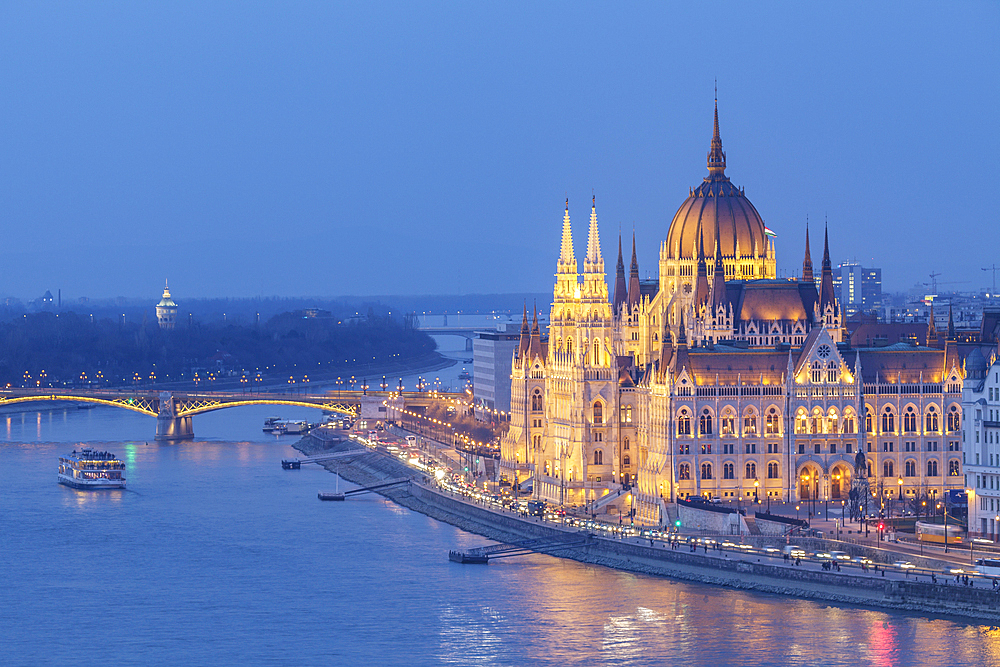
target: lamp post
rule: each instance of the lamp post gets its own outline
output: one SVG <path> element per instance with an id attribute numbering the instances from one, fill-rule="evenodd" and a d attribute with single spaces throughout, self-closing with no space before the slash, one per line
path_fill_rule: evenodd
<path id="1" fill-rule="evenodd" d="M 760 484 L 759 480 L 756 476 L 754 479 L 754 499 L 756 504 L 760 504 L 759 493 L 758 494 Z"/>
<path id="2" fill-rule="evenodd" d="M 828 521 L 829 519 L 828 504 L 830 492 L 829 485 L 829 474 L 825 472 L 823 476 L 824 486 L 824 492 L 825 514 L 825 520 Z"/>
<path id="3" fill-rule="evenodd" d="M 904 508 L 903 503 L 903 485 L 904 481 L 901 475 L 897 477 L 898 489 L 898 498 L 900 506 L 900 515 L 902 518 Z"/>

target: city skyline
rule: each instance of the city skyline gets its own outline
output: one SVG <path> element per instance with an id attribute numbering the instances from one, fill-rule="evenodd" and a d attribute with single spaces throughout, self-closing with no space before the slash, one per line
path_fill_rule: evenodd
<path id="1" fill-rule="evenodd" d="M 829 219 L 832 258 L 882 268 L 887 292 L 903 290 L 939 271 L 941 281 L 972 289 L 991 285 L 991 249 L 1000 239 L 987 199 L 959 194 L 984 189 L 967 172 L 995 172 L 1000 139 L 994 113 L 1000 93 L 981 73 L 995 71 L 1000 52 L 993 39 L 1000 15 L 996 4 L 968 3 L 944 8 L 929 4 L 841 9 L 779 5 L 749 10 L 733 5 L 713 18 L 696 8 L 648 6 L 611 10 L 564 5 L 442 8 L 376 7 L 266 8 L 233 15 L 222 5 L 66 9 L 58 14 L 30 4 L 8 5 L 0 79 L 10 93 L 0 113 L 0 166 L 6 186 L 0 205 L 8 230 L 0 295 L 29 299 L 60 288 L 64 298 L 159 295 L 165 277 L 179 298 L 305 294 L 356 295 L 531 292 L 549 281 L 565 198 L 569 198 L 576 249 L 583 248 L 591 198 L 595 194 L 608 267 L 619 228 L 627 246 L 635 229 L 643 274 L 655 275 L 656 249 L 687 191 L 704 178 L 716 77 L 722 138 L 733 183 L 743 187 L 777 237 L 779 277 L 797 275 L 807 215 L 815 229 Z"/>

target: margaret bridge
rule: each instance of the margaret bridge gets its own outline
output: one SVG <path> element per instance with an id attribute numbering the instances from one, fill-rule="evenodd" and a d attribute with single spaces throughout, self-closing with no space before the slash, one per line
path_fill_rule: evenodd
<path id="1" fill-rule="evenodd" d="M 274 392 L 248 393 L 244 391 L 224 392 L 194 392 L 118 389 L 86 389 L 12 388 L 0 390 L 0 406 L 30 402 L 69 401 L 111 406 L 141 413 L 157 419 L 155 439 L 168 441 L 190 439 L 194 436 L 192 417 L 197 414 L 228 408 L 255 405 L 294 406 L 316 408 L 357 418 L 385 418 L 385 400 L 390 396 L 402 398 L 407 405 L 425 404 L 431 400 L 463 398 L 462 394 L 415 392 L 388 392 L 347 390 L 316 394 L 295 394 Z"/>

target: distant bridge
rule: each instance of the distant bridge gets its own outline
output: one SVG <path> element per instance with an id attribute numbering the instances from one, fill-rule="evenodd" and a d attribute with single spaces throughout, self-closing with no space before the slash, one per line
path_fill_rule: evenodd
<path id="1" fill-rule="evenodd" d="M 470 351 L 473 349 L 472 342 L 476 337 L 477 332 L 488 331 L 490 327 L 484 326 L 479 327 L 436 327 L 418 328 L 418 330 L 428 335 L 435 336 L 439 336 L 448 335 L 462 337 L 466 339 L 466 345 L 465 350 Z"/>
<path id="2" fill-rule="evenodd" d="M 157 391 L 153 389 L 133 390 L 117 389 L 58 389 L 15 388 L 0 390 L 0 406 L 28 402 L 67 401 L 81 402 L 122 408 L 157 418 L 156 440 L 176 440 L 193 438 L 192 416 L 220 409 L 253 405 L 280 405 L 315 408 L 355 417 L 377 414 L 390 392 L 374 392 L 350 390 L 333 391 L 323 394 L 309 394 L 226 392 L 185 392 Z M 404 400 L 426 400 L 429 394 L 420 392 L 405 392 L 401 395 L 393 392 Z M 458 398 L 464 395 L 437 393 L 433 395 L 438 399 Z"/>

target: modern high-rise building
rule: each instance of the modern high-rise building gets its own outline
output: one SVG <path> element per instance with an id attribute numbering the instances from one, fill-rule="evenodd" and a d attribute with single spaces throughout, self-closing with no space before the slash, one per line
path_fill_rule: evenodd
<path id="1" fill-rule="evenodd" d="M 855 262 L 844 262 L 833 269 L 833 280 L 834 290 L 845 311 L 845 315 L 850 318 L 860 311 L 870 312 L 879 308 L 881 304 L 882 294 L 882 287 L 881 268 L 866 268 Z"/>
<path id="2" fill-rule="evenodd" d="M 509 412 L 511 392 L 510 378 L 512 355 L 521 336 L 516 324 L 507 324 L 504 331 L 495 330 L 478 332 L 473 340 L 473 393 L 477 414 L 480 418 L 497 411 L 505 413 Z"/>

